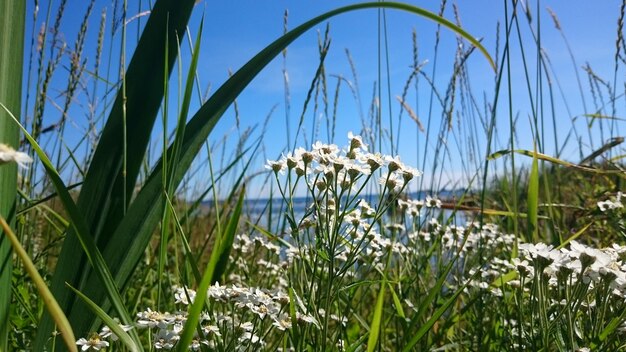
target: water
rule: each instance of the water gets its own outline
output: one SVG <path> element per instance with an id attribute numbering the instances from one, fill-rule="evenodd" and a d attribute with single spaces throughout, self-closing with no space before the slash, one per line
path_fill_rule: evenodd
<path id="1" fill-rule="evenodd" d="M 255 199 L 248 199 L 244 201 L 244 213 L 253 221 L 261 219 L 259 225 L 263 226 L 267 224 L 267 219 L 270 206 L 270 198 L 259 198 Z M 416 200 L 424 200 L 426 196 L 436 194 L 439 199 L 447 200 L 459 199 L 466 190 L 464 189 L 456 189 L 454 190 L 445 190 L 435 193 L 426 191 L 409 193 L 406 197 Z M 306 209 L 311 203 L 311 196 L 307 197 L 297 197 L 293 198 L 293 206 L 296 219 L 301 219 L 304 215 Z M 274 218 L 279 214 L 284 214 L 287 206 L 281 197 L 276 197 L 271 199 L 271 206 Z M 358 198 L 365 200 L 373 206 L 378 203 L 378 195 L 374 194 L 365 194 Z M 208 200 L 201 203 L 205 207 L 213 207 L 213 200 Z M 463 218 L 457 218 L 458 222 Z"/>

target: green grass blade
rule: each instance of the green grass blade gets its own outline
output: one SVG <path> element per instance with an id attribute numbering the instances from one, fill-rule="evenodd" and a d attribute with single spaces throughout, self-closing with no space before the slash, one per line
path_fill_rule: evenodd
<path id="1" fill-rule="evenodd" d="M 539 240 L 538 229 L 538 217 L 539 180 L 538 161 L 536 147 L 535 147 L 532 164 L 528 182 L 527 207 L 528 207 L 527 214 L 528 232 L 527 239 L 531 239 L 535 243 Z"/>
<path id="2" fill-rule="evenodd" d="M 392 295 L 392 297 L 396 311 L 397 314 L 400 318 L 405 319 L 406 317 L 405 313 L 398 295 L 396 293 L 391 283 L 389 281 L 388 284 L 389 290 Z"/>
<path id="3" fill-rule="evenodd" d="M 463 291 L 467 285 L 468 281 L 462 286 L 438 308 L 424 325 L 422 325 L 402 351 L 407 352 L 411 350 L 434 325 L 436 322 L 448 309 L 456 300 L 457 298 Z"/>
<path id="4" fill-rule="evenodd" d="M 297 322 L 297 310 L 296 295 L 294 289 L 291 287 L 288 288 L 289 300 L 289 315 L 292 322 Z M 294 346 L 299 346 L 300 338 L 300 331 L 296 326 L 292 332 L 292 338 Z"/>
<path id="5" fill-rule="evenodd" d="M 225 255 L 227 259 L 236 233 L 243 204 L 243 189 L 238 202 L 238 203 L 223 233 L 219 234 L 212 251 L 210 259 L 201 281 L 199 285 L 195 299 L 189 310 L 187 318 L 177 346 L 177 351 L 183 352 L 188 350 L 190 344 L 204 306 L 207 294 L 207 290 L 216 277 L 217 271 Z"/>
<path id="6" fill-rule="evenodd" d="M 381 323 L 383 314 L 384 301 L 386 286 L 386 279 L 382 279 L 381 286 L 377 298 L 374 313 L 372 320 L 370 324 L 369 335 L 367 345 L 367 351 L 371 352 L 375 350 L 377 346 L 381 327 Z"/>
<path id="7" fill-rule="evenodd" d="M 154 5 L 137 47 L 129 64 L 124 81 L 124 91 L 120 90 L 112 107 L 84 181 L 77 205 L 82 211 L 86 225 L 98 246 L 104 250 L 112 239 L 110 235 L 122 220 L 135 187 L 136 179 L 145 155 L 158 110 L 163 99 L 162 75 L 154 73 L 164 71 L 164 67 L 172 68 L 177 55 L 170 55 L 167 63 L 164 57 L 166 32 L 168 51 L 174 53 L 178 52 L 176 35 L 184 33 L 195 1 L 159 0 Z M 90 270 L 80 252 L 80 244 L 71 230 L 64 243 L 52 281 L 52 291 L 81 336 L 92 326 L 95 316 L 74 304 L 76 298 L 65 286 L 66 281 L 89 296 L 94 297 L 93 291 L 101 291 L 100 287 L 85 287 L 81 279 L 87 277 Z M 45 314 L 40 324 L 35 350 L 41 350 L 53 327 L 49 318 Z M 121 251 L 125 251 L 114 242 L 110 245 Z M 132 136 L 124 144 L 124 135 Z M 94 299 L 99 306 L 104 302 Z"/>
<path id="8" fill-rule="evenodd" d="M 2 216 L 0 216 L 0 226 L 13 248 L 13 249 L 22 262 L 26 271 L 34 284 L 46 308 L 54 321 L 59 332 L 66 346 L 69 351 L 77 351 L 76 340 L 71 326 L 66 316 L 49 290 L 44 280 L 39 274 L 35 265 L 31 260 L 26 251 L 21 245 L 18 239 Z M 10 284 L 8 288 L 10 289 Z"/>
<path id="9" fill-rule="evenodd" d="M 78 209 L 60 176 L 45 153 L 34 139 L 4 105 L 0 102 L 0 107 L 2 107 L 22 130 L 25 136 L 39 157 L 48 175 L 58 194 L 59 198 L 68 214 L 73 231 L 86 255 L 88 261 L 91 265 L 96 273 L 107 295 L 120 318 L 124 324 L 131 324 L 132 320 L 124 305 L 118 289 L 108 268 L 89 231 L 82 213 Z M 138 342 L 138 338 L 135 333 L 134 337 Z M 103 289 L 99 285 L 98 289 Z"/>
<path id="10" fill-rule="evenodd" d="M 23 64 L 25 11 L 25 1 L 19 0 L 1 0 L 0 5 L 0 76 L 2 80 L 0 87 L 0 103 L 4 103 L 10 110 L 21 116 L 22 70 Z M 0 269 L 0 351 L 8 350 L 8 339 L 10 318 L 11 288 L 11 280 L 13 268 L 12 261 L 11 244 L 3 235 L 0 239 Z M 6 218 L 10 224 L 14 224 L 16 208 L 17 166 L 12 163 L 0 167 L 0 216 Z M 4 111 L 0 110 L 0 142 L 17 150 L 19 143 L 19 129 L 11 120 Z"/>
<path id="11" fill-rule="evenodd" d="M 221 243 L 219 249 L 220 251 L 214 274 L 212 283 L 220 280 L 222 276 L 226 271 L 230 254 L 235 236 L 239 218 L 240 218 L 244 203 L 245 187 L 240 190 L 240 194 L 235 209 L 231 215 L 229 223 L 225 230 L 226 235 L 232 233 L 232 236 L 226 236 Z"/>
<path id="12" fill-rule="evenodd" d="M 165 194 L 168 211 L 172 214 L 182 242 L 184 251 L 186 257 L 189 262 L 192 272 L 196 281 L 201 282 L 202 277 L 190 246 L 188 241 L 185 235 L 179 219 L 176 213 L 173 205 L 169 196 Z"/>
<path id="13" fill-rule="evenodd" d="M 81 298 L 86 305 L 104 322 L 119 339 L 129 350 L 135 352 L 140 350 L 129 334 L 120 327 L 118 323 L 96 304 L 86 296 L 82 293 L 68 284 L 67 286 L 80 298 Z"/>

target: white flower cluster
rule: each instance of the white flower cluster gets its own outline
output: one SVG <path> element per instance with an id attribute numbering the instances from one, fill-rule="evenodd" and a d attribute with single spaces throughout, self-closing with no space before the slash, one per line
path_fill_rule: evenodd
<path id="1" fill-rule="evenodd" d="M 569 249 L 565 248 L 557 249 L 543 243 L 533 244 L 520 244 L 519 247 L 521 255 L 519 259 L 514 259 L 514 263 L 520 274 L 528 281 L 532 280 L 535 275 L 539 273 L 549 276 L 549 285 L 555 287 L 559 285 L 559 280 L 567 282 L 582 282 L 592 286 L 602 282 L 610 285 L 613 294 L 622 298 L 626 298 L 626 265 L 621 259 L 626 251 L 626 247 L 615 244 L 611 247 L 602 249 L 590 247 L 573 240 L 570 244 Z"/>
<path id="2" fill-rule="evenodd" d="M 267 160 L 266 168 L 277 174 L 282 174 L 286 171 L 293 172 L 299 177 L 306 177 L 310 190 L 316 189 L 323 191 L 330 188 L 336 191 L 352 189 L 357 190 L 357 180 L 363 176 L 370 176 L 373 172 L 386 166 L 389 172 L 379 179 L 379 183 L 393 192 L 398 192 L 412 179 L 420 176 L 421 172 L 402 163 L 399 157 L 384 156 L 380 154 L 367 152 L 368 148 L 360 136 L 355 136 L 351 132 L 347 135 L 350 141 L 347 148 L 341 149 L 336 145 L 317 142 L 312 145 L 312 149 L 308 151 L 302 148 L 298 148 L 294 152 L 283 155 L 281 159 L 275 161 Z"/>

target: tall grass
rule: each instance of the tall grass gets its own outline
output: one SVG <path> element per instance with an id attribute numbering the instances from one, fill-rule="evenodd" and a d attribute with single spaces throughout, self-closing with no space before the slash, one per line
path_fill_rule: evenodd
<path id="1" fill-rule="evenodd" d="M 22 80 L 21 76 L 23 60 L 25 5 L 22 1 L 3 1 L 0 5 L 0 62 L 0 74 L 3 78 L 0 88 L 0 100 L 19 115 L 21 103 Z M 11 299 L 13 263 L 10 241 L 3 235 L 0 239 L 0 350 L 7 350 L 9 344 Z M 11 225 L 15 225 L 16 212 L 17 166 L 13 164 L 0 168 L 0 218 L 7 219 Z M 11 121 L 5 111 L 0 111 L 0 143 L 17 149 L 19 142 L 19 130 Z"/>
<path id="2" fill-rule="evenodd" d="M 562 89 L 540 40 L 546 24 L 540 4 L 504 1 L 503 27 L 493 55 L 461 26 L 463 13 L 443 0 L 437 14 L 406 4 L 386 2 L 356 4 L 330 11 L 288 31 L 285 13 L 283 35 L 252 58 L 206 99 L 197 78 L 203 27 L 187 28 L 195 1 L 158 0 L 151 8 L 147 22 L 124 2 L 114 2 L 112 16 L 103 11 L 98 23 L 94 67 L 87 66 L 84 46 L 94 21 L 94 1 L 87 3 L 74 44 L 64 43 L 60 28 L 69 3 L 43 7 L 45 25 L 32 39 L 24 111 L 19 113 L 19 96 L 0 100 L 9 109 L 0 111 L 0 143 L 10 131 L 16 148 L 18 127 L 22 127 L 27 149 L 39 160 L 24 175 L 17 203 L 13 200 L 17 172 L 13 164 L 0 165 L 7 199 L 19 221 L 11 224 L 18 239 L 67 317 L 80 346 L 108 346 L 111 350 L 176 349 L 225 350 L 432 350 L 614 350 L 623 345 L 624 308 L 619 298 L 624 296 L 623 244 L 622 168 L 619 130 L 620 72 L 623 61 L 623 6 L 619 15 L 614 76 L 605 80 L 586 65 L 587 86 L 577 79 L 585 112 L 570 114 L 566 132 L 554 106 L 569 104 L 556 98 Z M 378 9 L 378 71 L 370 102 L 362 99 L 358 65 L 346 49 L 349 75 L 330 75 L 327 58 L 332 50 L 330 28 L 318 36 L 319 61 L 296 118 L 287 71 L 288 45 L 315 26 L 339 14 L 362 9 Z M 257 140 L 253 128 L 243 131 L 236 99 L 261 70 L 282 53 L 285 91 L 286 142 L 283 156 L 267 164 L 271 171 L 252 173 L 264 147 L 268 115 Z M 0 286 L 6 325 L 2 349 L 69 349 L 55 331 L 62 315 L 39 300 L 40 281 L 15 270 L 11 285 Z M 437 23 L 432 61 L 426 64 L 414 34 L 412 60 L 402 92 L 392 94 L 388 21 L 394 14 L 389 9 L 408 11 Z M 312 149 L 297 149 L 302 139 L 307 147 L 323 137 L 319 126 L 325 126 L 328 142 L 345 141 L 337 129 L 338 111 L 346 95 L 352 96 L 359 112 L 362 138 L 351 134 L 342 152 L 334 144 L 316 143 Z M 477 92 L 468 58 L 480 53 L 494 70 L 493 92 Z M 63 66 L 68 69 L 58 121 L 46 121 L 54 77 Z M 67 128 L 82 93 L 89 105 L 84 134 L 74 146 Z M 425 178 L 397 157 L 407 153 L 406 125 L 415 129 L 415 153 Z M 234 108 L 236 133 L 218 140 L 211 133 L 232 104 Z M 268 202 L 255 214 L 245 200 L 261 193 L 250 185 L 272 188 Z M 455 53 L 444 53 L 439 45 L 443 26 L 458 34 Z M 110 48 L 119 44 L 120 59 L 102 58 L 108 17 L 112 17 Z M 449 77 L 442 77 L 440 60 L 453 54 Z M 129 61 L 125 50 L 136 33 L 137 44 Z M 565 151 L 575 149 L 580 160 L 564 160 Z M 446 189 L 458 188 L 447 200 L 435 197 Z M 190 111 L 196 88 L 201 108 Z M 529 106 L 528 116 L 519 117 L 518 105 Z M 2 280 L 8 284 L 12 274 L 2 266 Z M 519 130 L 528 129 L 532 138 L 519 140 Z M 550 13 L 558 31 L 566 38 L 555 13 Z M 522 67 L 512 68 L 513 55 L 519 55 Z M 8 243 L 3 236 L 0 253 L 8 254 Z M 9 56 L 11 69 L 24 60 Z M 189 43 L 189 57 L 182 53 L 185 42 Z M 299 208 L 302 193 L 308 205 Z M 443 18 L 452 10 L 454 22 Z"/>

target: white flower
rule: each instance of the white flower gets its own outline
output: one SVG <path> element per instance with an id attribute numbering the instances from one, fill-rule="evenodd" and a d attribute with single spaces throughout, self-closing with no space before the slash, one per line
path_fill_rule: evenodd
<path id="1" fill-rule="evenodd" d="M 196 294 L 197 293 L 193 290 L 181 287 L 176 286 L 175 289 L 176 291 L 174 295 L 175 297 L 175 303 L 181 303 L 185 305 L 188 305 L 194 301 Z"/>
<path id="2" fill-rule="evenodd" d="M 148 307 L 146 311 L 137 313 L 137 325 L 139 328 L 143 328 L 147 327 L 152 328 L 157 327 L 161 329 L 165 329 L 172 321 L 172 316 L 168 313 L 163 313 L 156 311 L 154 311 L 149 308 Z"/>
<path id="3" fill-rule="evenodd" d="M 440 199 L 429 196 L 427 196 L 425 201 L 425 205 L 426 207 L 437 208 L 441 208 L 442 203 Z"/>
<path id="4" fill-rule="evenodd" d="M 265 168 L 271 170 L 276 174 L 280 173 L 283 174 L 286 167 L 286 163 L 282 160 L 276 161 L 267 160 L 267 164 L 266 162 Z"/>
<path id="5" fill-rule="evenodd" d="M 403 183 L 403 182 L 396 173 L 392 173 L 385 177 L 384 176 L 379 178 L 379 184 L 380 184 L 386 187 L 389 191 L 393 193 L 397 193 L 401 190 Z"/>
<path id="6" fill-rule="evenodd" d="M 209 334 L 213 334 L 220 337 L 222 336 L 220 332 L 219 327 L 215 325 L 206 325 L 202 327 L 202 329 L 203 333 L 208 336 Z"/>
<path id="7" fill-rule="evenodd" d="M 552 255 L 553 245 L 547 245 L 544 243 L 531 244 L 529 243 L 523 243 L 519 245 L 519 250 L 534 259 L 538 257 L 542 257 L 551 261 L 552 261 L 551 255 Z"/>
<path id="8" fill-rule="evenodd" d="M 29 163 L 33 162 L 32 161 L 31 157 L 25 153 L 16 151 L 8 145 L 0 143 L 0 165 L 8 163 L 13 161 L 17 163 L 21 168 L 27 168 Z"/>
<path id="9" fill-rule="evenodd" d="M 619 201 L 618 201 L 604 200 L 606 201 L 601 201 L 597 202 L 597 204 L 599 208 L 602 212 L 606 212 L 608 210 L 612 210 L 620 208 L 623 208 L 623 204 Z"/>
<path id="10" fill-rule="evenodd" d="M 173 348 L 180 338 L 181 337 L 177 334 L 175 332 L 163 329 L 160 329 L 157 334 L 154 335 L 154 347 L 157 349 L 165 349 L 169 350 Z"/>
<path id="11" fill-rule="evenodd" d="M 296 319 L 300 322 L 311 324 L 319 328 L 320 326 L 318 322 L 312 315 L 306 314 L 302 314 L 299 312 L 297 312 L 296 315 Z"/>
<path id="12" fill-rule="evenodd" d="M 355 135 L 350 131 L 348 134 L 348 138 L 350 141 L 350 150 L 356 149 L 360 148 L 364 150 L 367 150 L 368 146 L 364 143 L 361 136 Z"/>
<path id="13" fill-rule="evenodd" d="M 422 172 L 412 167 L 406 166 L 401 170 L 401 174 L 405 182 L 408 182 L 414 178 L 420 177 L 422 174 Z"/>
<path id="14" fill-rule="evenodd" d="M 76 343 L 77 346 L 81 346 L 81 351 L 87 351 L 92 350 L 97 351 L 101 349 L 109 346 L 108 342 L 101 339 L 101 336 L 95 333 L 92 333 L 89 338 L 90 339 L 80 338 Z"/>
<path id="15" fill-rule="evenodd" d="M 332 144 L 325 144 L 318 141 L 312 145 L 313 152 L 317 155 L 321 157 L 326 156 L 333 156 L 337 154 L 339 150 L 339 146 Z"/>
<path id="16" fill-rule="evenodd" d="M 99 334 L 101 338 L 105 339 L 110 337 L 112 341 L 116 341 L 119 339 L 118 336 L 113 333 L 109 327 L 105 325 L 101 330 Z M 133 327 L 134 326 L 121 324 L 118 323 L 119 327 L 124 331 L 126 332 L 130 331 Z"/>
<path id="17" fill-rule="evenodd" d="M 292 325 L 290 317 L 286 315 L 282 315 L 284 316 L 276 317 L 274 320 L 273 325 L 277 327 L 279 330 L 284 331 L 288 329 L 291 329 Z"/>
<path id="18" fill-rule="evenodd" d="M 363 157 L 364 161 L 370 168 L 371 172 L 373 172 L 378 169 L 384 165 L 384 160 L 382 156 L 380 154 L 376 153 L 377 154 L 368 154 Z"/>

